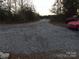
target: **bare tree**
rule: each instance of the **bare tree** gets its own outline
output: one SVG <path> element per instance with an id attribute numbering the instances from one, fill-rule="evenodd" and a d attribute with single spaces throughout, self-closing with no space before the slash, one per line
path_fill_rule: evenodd
<path id="1" fill-rule="evenodd" d="M 20 0 L 20 6 L 22 10 L 23 8 L 23 0 Z"/>
<path id="2" fill-rule="evenodd" d="M 9 11 L 11 11 L 11 0 L 7 0 L 8 8 Z"/>
<path id="3" fill-rule="evenodd" d="M 61 14 L 63 13 L 63 2 L 62 4 L 63 0 L 56 0 L 56 1 L 53 5 L 52 9 L 50 11 L 53 13 L 58 14 L 56 15 Z"/>
<path id="4" fill-rule="evenodd" d="M 17 11 L 17 0 L 13 0 L 13 1 L 15 5 L 15 9 L 14 7 L 15 10 L 15 14 Z"/>
<path id="5" fill-rule="evenodd" d="M 0 0 L 0 8 L 1 8 L 3 0 Z"/>

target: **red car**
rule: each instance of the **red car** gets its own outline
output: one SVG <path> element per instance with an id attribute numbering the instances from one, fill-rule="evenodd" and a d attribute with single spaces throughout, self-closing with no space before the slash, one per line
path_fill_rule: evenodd
<path id="1" fill-rule="evenodd" d="M 79 19 L 77 18 L 69 18 L 65 21 L 67 21 L 66 24 L 67 24 L 67 28 L 74 30 L 78 30 L 79 28 Z"/>

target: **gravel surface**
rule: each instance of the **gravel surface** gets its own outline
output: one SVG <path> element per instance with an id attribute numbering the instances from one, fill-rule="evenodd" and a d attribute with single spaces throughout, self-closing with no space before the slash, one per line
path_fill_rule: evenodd
<path id="1" fill-rule="evenodd" d="M 69 30 L 66 28 L 53 25 L 49 23 L 48 24 L 48 20 L 44 20 L 46 19 L 39 21 L 37 22 L 25 24 L 9 25 L 5 25 L 1 26 L 0 24 L 0 51 L 6 52 L 10 52 L 23 53 L 28 53 L 37 52 L 41 52 L 50 50 L 55 49 L 60 49 L 75 50 L 75 49 L 79 50 L 79 31 L 73 31 Z"/>

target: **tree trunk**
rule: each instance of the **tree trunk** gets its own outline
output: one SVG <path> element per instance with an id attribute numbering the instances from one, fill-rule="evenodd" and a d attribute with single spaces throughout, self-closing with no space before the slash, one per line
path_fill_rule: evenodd
<path id="1" fill-rule="evenodd" d="M 23 0 L 21 0 L 21 9 L 23 9 Z"/>
<path id="2" fill-rule="evenodd" d="M 15 6 L 15 14 L 17 11 L 17 5 L 16 4 L 17 0 L 14 0 Z"/>
<path id="3" fill-rule="evenodd" d="M 8 8 L 10 12 L 11 10 L 11 0 L 7 0 Z"/>

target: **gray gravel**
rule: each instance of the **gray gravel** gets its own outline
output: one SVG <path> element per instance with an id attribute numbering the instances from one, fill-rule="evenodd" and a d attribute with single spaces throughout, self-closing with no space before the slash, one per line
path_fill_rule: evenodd
<path id="1" fill-rule="evenodd" d="M 72 31 L 67 29 L 67 28 L 57 26 L 50 24 L 49 24 L 47 20 L 40 20 L 42 21 L 32 23 L 24 24 L 11 25 L 7 25 L 1 26 L 0 24 L 0 50 L 4 52 L 9 52 L 24 53 L 28 53 L 37 52 L 41 52 L 50 50 L 55 49 L 62 49 L 75 50 L 75 49 L 79 50 L 79 31 L 75 32 L 77 31 Z"/>

